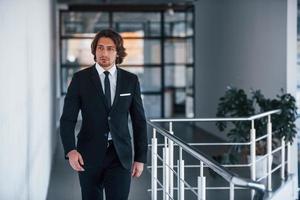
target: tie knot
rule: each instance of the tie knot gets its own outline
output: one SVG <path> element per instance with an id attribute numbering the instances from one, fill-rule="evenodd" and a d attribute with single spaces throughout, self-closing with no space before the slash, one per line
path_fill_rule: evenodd
<path id="1" fill-rule="evenodd" d="M 109 71 L 104 71 L 105 76 L 106 76 L 107 78 L 110 73 Z"/>

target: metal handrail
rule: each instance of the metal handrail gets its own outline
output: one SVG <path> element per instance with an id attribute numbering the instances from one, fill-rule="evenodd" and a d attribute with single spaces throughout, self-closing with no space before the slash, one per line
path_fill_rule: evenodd
<path id="1" fill-rule="evenodd" d="M 254 189 L 257 193 L 256 197 L 258 196 L 262 197 L 265 192 L 266 189 L 264 185 L 249 179 L 242 178 L 222 166 L 214 160 L 210 158 L 203 153 L 197 149 L 189 145 L 179 138 L 175 136 L 168 131 L 163 129 L 152 122 L 156 121 L 158 120 L 148 120 L 148 124 L 152 126 L 154 128 L 161 134 L 176 143 L 184 150 L 191 155 L 197 159 L 201 161 L 218 174 L 230 183 L 231 183 L 238 186 L 251 189 Z M 249 120 L 249 118 L 238 118 L 241 119 L 245 119 Z M 277 112 L 273 111 L 269 111 L 272 113 Z M 163 121 L 158 121 L 161 122 Z"/>
<path id="2" fill-rule="evenodd" d="M 225 118 L 169 118 L 153 119 L 148 120 L 151 122 L 205 122 L 224 121 L 251 121 L 260 118 L 265 117 L 269 115 L 281 112 L 280 108 L 276 110 L 269 111 L 262 113 L 258 114 L 248 117 L 243 117 Z"/>

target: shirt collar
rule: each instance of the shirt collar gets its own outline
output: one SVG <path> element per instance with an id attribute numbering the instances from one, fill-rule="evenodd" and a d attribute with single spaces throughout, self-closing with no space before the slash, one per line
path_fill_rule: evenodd
<path id="1" fill-rule="evenodd" d="M 97 63 L 96 64 L 96 68 L 100 76 L 103 72 L 104 74 L 104 71 L 107 71 L 105 70 Z M 112 76 L 114 76 L 116 71 L 116 65 L 115 64 L 108 70 Z"/>

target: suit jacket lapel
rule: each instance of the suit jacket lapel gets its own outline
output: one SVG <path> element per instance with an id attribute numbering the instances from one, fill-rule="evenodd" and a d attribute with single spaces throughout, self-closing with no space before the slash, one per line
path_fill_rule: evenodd
<path id="1" fill-rule="evenodd" d="M 109 108 L 105 99 L 105 95 L 104 95 L 100 79 L 99 75 L 96 69 L 96 68 L 95 64 L 92 68 L 91 75 L 92 82 L 93 82 L 98 92 L 97 93 L 100 100 L 101 101 L 103 102 L 107 111 L 109 110 Z"/>

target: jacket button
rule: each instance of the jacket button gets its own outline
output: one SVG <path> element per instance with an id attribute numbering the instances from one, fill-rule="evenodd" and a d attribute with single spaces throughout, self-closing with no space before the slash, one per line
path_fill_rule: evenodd
<path id="1" fill-rule="evenodd" d="M 109 120 L 112 118 L 109 116 L 108 119 Z"/>

